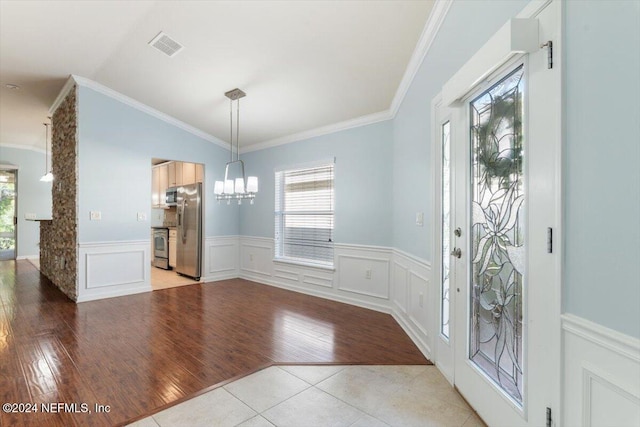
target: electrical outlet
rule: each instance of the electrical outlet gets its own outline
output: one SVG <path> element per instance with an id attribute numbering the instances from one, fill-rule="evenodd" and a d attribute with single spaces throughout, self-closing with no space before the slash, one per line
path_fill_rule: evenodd
<path id="1" fill-rule="evenodd" d="M 367 269 L 365 272 L 365 278 L 367 279 L 371 279 L 372 274 L 372 270 L 371 269 Z"/>
<path id="2" fill-rule="evenodd" d="M 25 213 L 25 219 L 28 220 L 35 220 L 37 217 L 38 216 L 34 213 Z"/>
<path id="3" fill-rule="evenodd" d="M 252 254 L 249 255 L 249 259 L 252 263 L 254 259 L 254 255 Z"/>
<path id="4" fill-rule="evenodd" d="M 90 211 L 90 220 L 101 220 L 101 212 L 99 211 Z"/>
<path id="5" fill-rule="evenodd" d="M 146 221 L 147 218 L 146 213 L 142 212 L 138 212 L 137 215 L 137 220 L 140 221 Z"/>
<path id="6" fill-rule="evenodd" d="M 424 213 L 422 212 L 417 212 L 416 215 L 416 226 L 418 226 L 422 227 L 424 223 Z"/>
<path id="7" fill-rule="evenodd" d="M 419 294 L 419 305 L 422 309 L 423 305 L 424 299 L 423 297 L 423 293 L 421 291 Z"/>

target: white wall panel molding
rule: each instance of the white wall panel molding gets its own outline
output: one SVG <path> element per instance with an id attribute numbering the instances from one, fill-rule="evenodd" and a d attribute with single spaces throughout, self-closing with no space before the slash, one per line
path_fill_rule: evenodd
<path id="1" fill-rule="evenodd" d="M 134 241 L 102 242 L 79 243 L 78 248 L 79 261 L 78 270 L 78 302 L 80 302 L 151 291 L 150 278 L 150 246 L 148 240 L 138 240 Z"/>
<path id="2" fill-rule="evenodd" d="M 606 425 L 640 425 L 640 340 L 620 333 L 571 314 L 564 314 L 562 318 L 563 340 L 563 425 L 570 426 L 578 425 L 588 427 Z"/>
<path id="3" fill-rule="evenodd" d="M 430 299 L 435 297 L 431 288 L 431 268 L 430 263 L 393 248 L 391 280 L 391 306 L 394 317 L 427 358 L 432 359 L 431 352 L 435 332 L 429 333 L 436 327 L 430 323 L 431 314 L 430 309 L 436 305 Z"/>
<path id="4" fill-rule="evenodd" d="M 372 297 L 388 300 L 390 292 L 389 278 L 390 266 L 390 261 L 389 256 L 384 258 L 361 254 L 362 255 L 350 255 L 342 253 L 336 255 L 337 263 L 336 272 L 338 273 L 337 282 L 337 289 L 344 291 L 365 295 Z"/>
<path id="5" fill-rule="evenodd" d="M 575 315 L 569 314 L 563 314 L 561 318 L 563 330 L 571 333 L 587 340 L 598 346 L 621 355 L 628 358 L 635 363 L 640 363 L 640 340 L 638 339 L 608 328 Z"/>
<path id="6" fill-rule="evenodd" d="M 236 278 L 239 274 L 239 246 L 240 236 L 214 236 L 205 238 L 205 245 L 203 263 L 202 279 L 206 282 Z"/>

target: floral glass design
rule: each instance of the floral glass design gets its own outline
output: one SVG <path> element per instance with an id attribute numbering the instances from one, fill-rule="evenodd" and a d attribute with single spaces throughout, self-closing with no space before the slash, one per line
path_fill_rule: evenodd
<path id="1" fill-rule="evenodd" d="M 450 271 L 450 259 L 449 254 L 451 250 L 450 245 L 450 196 L 451 192 L 450 183 L 450 122 L 448 121 L 441 125 L 442 160 L 441 177 L 442 186 L 441 203 L 442 256 L 441 275 L 441 334 L 447 338 L 449 337 L 450 300 L 449 295 L 450 281 L 449 277 Z"/>
<path id="2" fill-rule="evenodd" d="M 471 131 L 472 197 L 471 245 L 470 340 L 470 359 L 517 403 L 522 406 L 523 350 L 523 285 L 525 274 L 525 198 L 523 176 L 523 85 L 524 69 L 522 65 L 470 102 Z"/>

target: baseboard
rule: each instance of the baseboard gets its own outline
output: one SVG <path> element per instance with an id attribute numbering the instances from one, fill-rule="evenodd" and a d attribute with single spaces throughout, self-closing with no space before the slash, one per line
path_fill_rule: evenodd
<path id="1" fill-rule="evenodd" d="M 27 255 L 17 256 L 16 259 L 17 260 L 37 259 L 39 259 L 39 254 L 35 254 L 37 255 Z"/>

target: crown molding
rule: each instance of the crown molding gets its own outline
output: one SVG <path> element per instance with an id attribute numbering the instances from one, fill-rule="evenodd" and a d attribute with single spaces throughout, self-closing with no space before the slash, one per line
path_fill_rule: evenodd
<path id="1" fill-rule="evenodd" d="M 340 122 L 301 132 L 250 145 L 240 150 L 241 154 L 273 147 L 300 141 L 341 131 L 353 128 L 389 120 L 393 118 L 389 110 L 383 111 Z"/>
<path id="2" fill-rule="evenodd" d="M 74 84 L 88 88 L 118 101 L 183 130 L 205 140 L 213 143 L 225 149 L 229 149 L 229 144 L 219 139 L 212 135 L 171 116 L 153 108 L 143 103 L 87 78 L 71 74 L 49 111 L 52 115 L 64 99 L 69 91 L 73 88 Z"/>
<path id="3" fill-rule="evenodd" d="M 393 117 L 395 117 L 418 71 L 431 47 L 440 28 L 454 0 L 436 0 L 436 1 L 426 23 L 398 88 L 391 104 L 390 109 Z"/>
<path id="4" fill-rule="evenodd" d="M 8 148 L 26 150 L 37 152 L 41 154 L 45 154 L 45 150 L 29 145 L 14 144 L 0 143 L 0 148 Z"/>

